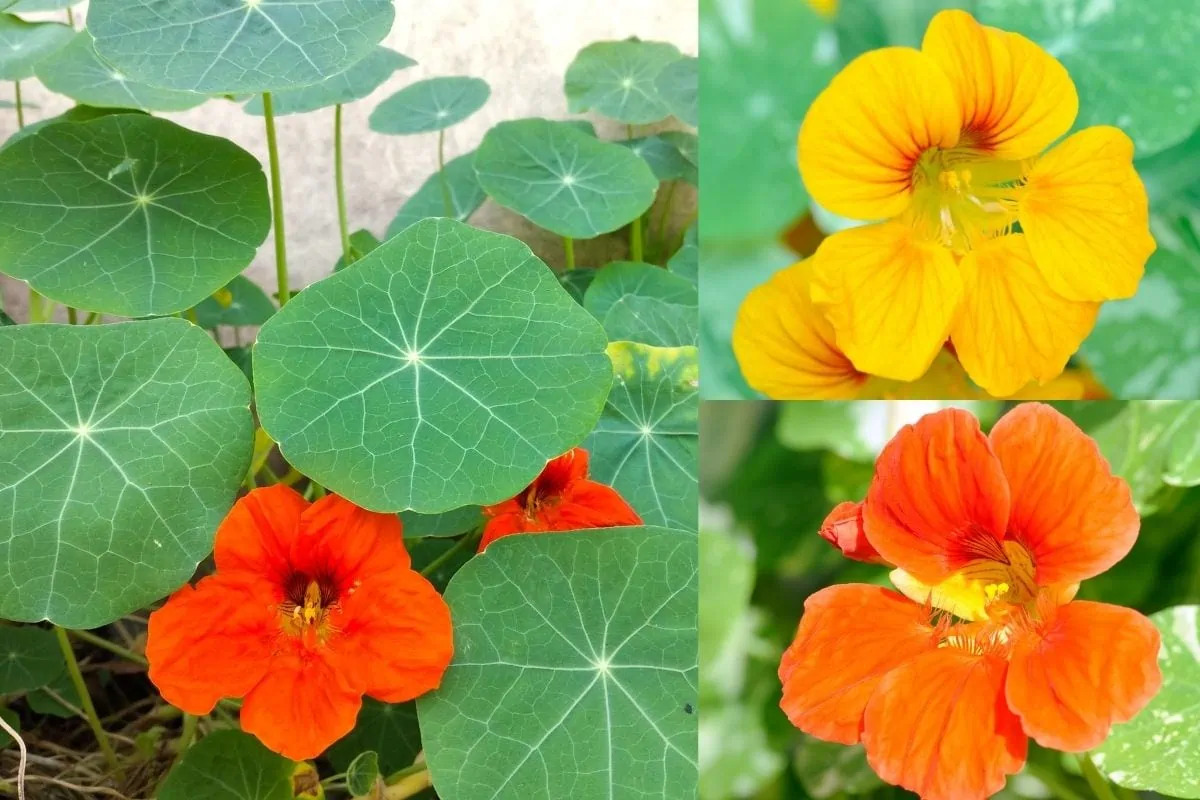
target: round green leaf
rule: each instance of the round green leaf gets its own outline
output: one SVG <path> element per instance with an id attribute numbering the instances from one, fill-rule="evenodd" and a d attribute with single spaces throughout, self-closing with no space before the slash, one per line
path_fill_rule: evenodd
<path id="1" fill-rule="evenodd" d="M 145 113 L 134 109 L 104 108 L 97 108 L 85 105 L 76 105 L 59 115 L 45 118 L 29 124 L 15 132 L 0 146 L 0 150 L 10 147 L 19 141 L 30 136 L 44 128 L 60 122 L 84 122 L 106 116 L 120 114 L 143 114 Z"/>
<path id="2" fill-rule="evenodd" d="M 272 94 L 273 112 L 277 116 L 309 112 L 340 104 L 345 104 L 367 97 L 389 79 L 395 72 L 415 65 L 417 61 L 383 46 L 377 46 L 369 55 L 346 70 L 312 86 L 280 91 Z M 257 95 L 245 105 L 246 112 L 261 117 L 265 111 L 261 96 Z"/>
<path id="3" fill-rule="evenodd" d="M 501 123 L 489 131 L 477 151 L 475 165 L 481 187 L 493 200 L 560 236 L 585 239 L 616 230 L 642 215 L 652 204 L 659 184 L 647 163 L 625 147 L 597 139 L 568 124 L 540 119 L 528 119 Z"/>
<path id="4" fill-rule="evenodd" d="M 228 282 L 249 264 L 271 227 L 265 176 L 257 159 L 227 140 L 190 131 L 166 120 L 139 114 L 114 114 L 87 122 L 54 124 L 0 151 L 0 267 L 54 300 L 85 310 L 132 317 L 167 314 L 192 307 Z"/>
<path id="5" fill-rule="evenodd" d="M 439 514 L 427 515 L 409 511 L 401 512 L 400 516 L 403 524 L 403 535 L 407 538 L 441 537 L 456 536 L 471 530 L 482 524 L 484 520 L 482 509 L 478 506 L 467 506 Z"/>
<path id="6" fill-rule="evenodd" d="M 675 143 L 660 135 L 618 141 L 618 144 L 627 147 L 646 161 L 659 181 L 686 180 L 694 185 L 698 183 L 698 168 L 680 149 Z"/>
<path id="7" fill-rule="evenodd" d="M 380 133 L 403 135 L 437 131 L 450 127 L 467 118 L 483 107 L 490 95 L 490 88 L 486 81 L 474 77 L 452 76 L 426 79 L 406 87 L 383 101 L 372 113 L 369 119 L 369 129 Z"/>
<path id="8" fill-rule="evenodd" d="M 668 268 L 670 272 L 685 278 L 698 286 L 699 251 L 698 232 L 698 223 L 693 223 L 686 232 L 682 246 L 668 262 Z"/>
<path id="9" fill-rule="evenodd" d="M 591 454 L 591 479 L 614 486 L 648 524 L 661 524 L 693 531 L 697 526 L 698 490 L 697 475 L 698 441 L 698 368 L 696 347 L 660 348 L 626 342 L 614 342 L 608 349 L 614 365 L 615 382 L 599 423 L 585 445 Z"/>
<path id="10" fill-rule="evenodd" d="M 4 626 L 0 628 L 0 694 L 28 691 L 47 685 L 64 673 L 66 665 L 55 634 L 50 630 L 28 626 L 16 627 Z"/>
<path id="11" fill-rule="evenodd" d="M 378 770 L 386 775 L 411 766 L 421 749 L 421 743 L 415 703 L 388 704 L 365 696 L 353 731 L 329 748 L 326 755 L 335 768 L 341 771 L 348 771 L 360 755 L 370 751 L 378 754 Z"/>
<path id="12" fill-rule="evenodd" d="M 0 80 L 23 80 L 33 77 L 35 64 L 53 54 L 68 43 L 74 35 L 74 30 L 68 26 L 52 22 L 30 22 L 9 14 L 0 14 Z"/>
<path id="13" fill-rule="evenodd" d="M 160 0 L 91 0 L 86 21 L 102 58 L 130 77 L 159 87 L 215 94 L 258 93 L 313 85 L 340 73 L 368 56 L 391 28 L 395 12 L 391 0 L 212 0 L 164 3 Z"/>
<path id="14" fill-rule="evenodd" d="M 570 113 L 593 111 L 617 121 L 629 124 L 645 124 L 659 121 L 672 114 L 672 109 L 660 91 L 657 81 L 664 68 L 681 59 L 681 52 L 673 44 L 629 39 L 622 41 L 605 41 L 592 43 L 579 52 L 566 72 L 565 88 Z"/>
<path id="15" fill-rule="evenodd" d="M 1200 39 L 1200 12 L 1192 0 L 1157 0 L 1153 3 L 1097 2 L 1093 0 L 980 0 L 976 13 L 982 23 L 1027 35 L 1065 65 L 1078 91 L 1080 104 L 1076 127 L 1102 124 L 1119 126 L 1131 136 L 1140 158 L 1186 139 L 1200 124 L 1200 74 L 1195 65 L 1195 42 Z"/>
<path id="16" fill-rule="evenodd" d="M 40 714 L 69 719 L 77 716 L 81 703 L 79 695 L 69 674 L 65 671 L 56 678 L 47 684 L 27 694 L 25 700 L 31 711 Z M 52 692 L 75 709 L 70 708 L 49 693 Z"/>
<path id="17" fill-rule="evenodd" d="M 628 341 L 664 347 L 675 347 L 696 344 L 698 335 L 697 309 L 699 300 L 697 286 L 686 279 L 654 265 L 632 262 L 616 262 L 599 269 L 585 295 L 584 307 L 600 321 L 611 341 Z"/>
<path id="18" fill-rule="evenodd" d="M 210 329 L 221 325 L 234 326 L 252 326 L 264 324 L 277 310 L 275 304 L 257 284 L 239 274 L 228 284 L 195 306 L 196 324 L 203 328 Z"/>
<path id="19" fill-rule="evenodd" d="M 699 91 L 698 58 L 686 56 L 664 67 L 656 79 L 657 91 L 673 115 L 685 123 L 693 127 L 698 126 L 698 95 Z"/>
<path id="20" fill-rule="evenodd" d="M 202 330 L 180 319 L 168 318 L 99 326 L 27 325 L 0 329 L 0 506 L 10 510 L 0 527 L 0 564 L 11 565 L 0 573 L 0 617 L 25 621 L 48 620 L 72 628 L 95 628 L 162 597 L 186 581 L 211 550 L 214 532 L 233 502 L 249 463 L 253 429 L 247 380 Z"/>
<path id="21" fill-rule="evenodd" d="M 79 103 L 97 107 L 133 108 L 145 111 L 180 111 L 198 106 L 208 99 L 206 95 L 157 88 L 130 79 L 100 59 L 95 52 L 90 34 L 82 30 L 63 48 L 53 56 L 38 63 L 35 70 L 38 79 L 52 91 L 67 96 Z"/>
<path id="22" fill-rule="evenodd" d="M 474 165 L 475 155 L 473 151 L 448 161 L 444 167 L 444 179 L 450 196 L 453 218 L 464 222 L 483 205 L 486 196 L 479 184 Z M 442 173 L 435 171 L 403 205 L 387 229 L 386 238 L 395 236 L 414 223 L 423 219 L 446 216 Z"/>
<path id="23" fill-rule="evenodd" d="M 251 735 L 235 730 L 218 730 L 206 736 L 187 750 L 181 762 L 169 774 L 158 795 L 159 800 L 293 800 L 291 777 L 293 762 L 269 750 Z"/>
<path id="24" fill-rule="evenodd" d="M 346 771 L 347 790 L 356 797 L 367 795 L 376 785 L 380 777 L 379 755 L 374 751 L 367 751 L 359 754 L 349 766 Z"/>
<path id="25" fill-rule="evenodd" d="M 603 331 L 559 286 L 552 272 L 520 241 L 444 218 L 417 222 L 354 265 L 301 292 L 262 327 L 255 348 L 256 403 L 263 425 L 290 463 L 325 486 L 372 510 L 430 513 L 497 502 L 523 490 L 549 460 L 581 441 L 597 420 L 611 381 Z"/>
<path id="26" fill-rule="evenodd" d="M 1113 782 L 1134 790 L 1152 791 L 1175 798 L 1200 798 L 1200 773 L 1197 769 L 1195 755 L 1200 749 L 1200 728 L 1195 724 L 1200 709 L 1200 606 L 1188 605 L 1165 609 L 1149 617 L 1162 633 L 1163 644 L 1158 657 L 1163 676 L 1163 686 L 1153 700 L 1129 723 L 1115 726 L 1109 737 L 1093 755 L 1095 763 Z"/>
<path id="27" fill-rule="evenodd" d="M 472 560 L 453 579 L 445 595 L 455 620 L 455 657 L 439 689 L 418 699 L 422 738 L 434 786 L 443 800 L 526 800 L 531 797 L 632 798 L 679 800 L 695 798 L 697 751 L 697 663 L 696 605 L 698 593 L 696 536 L 662 528 L 619 528 L 568 533 L 506 537 Z"/>

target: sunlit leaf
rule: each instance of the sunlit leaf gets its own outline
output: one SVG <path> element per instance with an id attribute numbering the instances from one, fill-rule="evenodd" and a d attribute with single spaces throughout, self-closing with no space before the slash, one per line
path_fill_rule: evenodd
<path id="1" fill-rule="evenodd" d="M 30 626 L 0 626 L 0 694 L 14 693 L 32 690 L 49 684 L 65 672 L 66 667 L 63 655 L 55 635 L 51 630 Z"/>
<path id="2" fill-rule="evenodd" d="M 663 347 L 674 347 L 697 344 L 697 309 L 699 297 L 696 285 L 684 278 L 654 265 L 632 262 L 615 262 L 598 270 L 584 298 L 584 307 L 601 322 L 611 341 L 628 341 Z"/>
<path id="3" fill-rule="evenodd" d="M 686 56 L 664 67 L 656 79 L 657 92 L 673 115 L 693 128 L 698 125 L 699 82 L 698 69 L 698 58 Z"/>
<path id="4" fill-rule="evenodd" d="M 452 126 L 472 115 L 485 105 L 490 95 L 490 88 L 485 80 L 471 77 L 452 76 L 430 78 L 410 85 L 386 99 L 372 112 L 369 122 L 371 130 L 386 134 L 404 135 L 438 131 Z"/>
<path id="5" fill-rule="evenodd" d="M 0 14 L 0 80 L 24 80 L 33 77 L 35 64 L 51 55 L 66 45 L 74 35 L 73 29 L 65 25 L 52 22 L 30 22 L 9 14 Z"/>
<path id="6" fill-rule="evenodd" d="M 158 795 L 159 800 L 293 800 L 291 777 L 293 762 L 267 749 L 255 737 L 237 730 L 218 730 L 206 736 L 187 750 L 181 762 L 169 774 Z"/>
<path id="7" fill-rule="evenodd" d="M 473 151 L 448 161 L 445 165 L 444 179 L 450 195 L 452 218 L 465 222 L 485 201 L 486 195 L 480 186 L 474 167 L 475 152 Z M 442 173 L 436 172 L 427 178 L 418 190 L 402 206 L 388 227 L 386 238 L 391 238 L 412 224 L 423 219 L 446 216 Z"/>
<path id="8" fill-rule="evenodd" d="M 59 115 L 44 118 L 31 123 L 27 123 L 25 127 L 16 131 L 0 146 L 0 150 L 10 147 L 17 142 L 34 134 L 46 127 L 61 122 L 84 122 L 106 116 L 118 114 L 142 114 L 146 113 L 136 109 L 108 108 L 100 108 L 84 105 L 76 105 Z"/>
<path id="9" fill-rule="evenodd" d="M 657 81 L 664 69 L 681 58 L 681 52 L 673 44 L 630 39 L 622 41 L 605 41 L 592 43 L 579 52 L 566 72 L 565 91 L 568 101 L 568 109 L 572 114 L 593 111 L 622 123 L 643 124 L 661 121 L 674 111 L 661 93 Z"/>
<path id="10" fill-rule="evenodd" d="M 416 61 L 402 54 L 379 45 L 365 57 L 345 70 L 314 85 L 272 93 L 273 111 L 277 116 L 309 112 L 336 105 L 350 103 L 368 96 L 387 81 L 395 72 L 416 65 Z M 244 107 L 247 113 L 260 116 L 264 113 L 263 98 L 259 95 L 251 99 Z"/>

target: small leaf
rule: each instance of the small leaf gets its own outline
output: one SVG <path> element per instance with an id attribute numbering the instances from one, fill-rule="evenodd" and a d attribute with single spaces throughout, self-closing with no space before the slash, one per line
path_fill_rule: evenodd
<path id="1" fill-rule="evenodd" d="M 74 37 L 74 30 L 68 26 L 52 22 L 30 22 L 9 14 L 0 14 L 0 80 L 17 81 L 33 77 L 35 65 L 65 46 Z"/>
<path id="2" fill-rule="evenodd" d="M 250 326 L 264 324 L 277 310 L 275 304 L 257 284 L 239 274 L 228 284 L 195 307 L 196 321 L 201 328 L 211 329 L 220 325 L 235 326 Z"/>
<path id="3" fill-rule="evenodd" d="M 377 46 L 370 54 L 347 69 L 314 85 L 272 93 L 273 113 L 278 116 L 309 112 L 341 104 L 347 104 L 367 97 L 386 82 L 395 72 L 416 65 L 416 61 L 387 47 Z M 261 95 L 256 95 L 243 107 L 247 113 L 257 116 L 263 116 L 264 108 Z"/>
<path id="4" fill-rule="evenodd" d="M 357 797 L 368 794 L 372 789 L 380 777 L 379 755 L 374 751 L 366 751 L 361 753 L 354 759 L 346 770 L 346 777 L 347 787 L 351 794 Z"/>
<path id="5" fill-rule="evenodd" d="M 359 229 L 349 234 L 350 246 L 350 259 L 348 264 L 345 254 L 341 255 L 335 263 L 333 271 L 338 272 L 357 262 L 377 248 L 382 243 L 372 232 L 366 229 Z"/>
<path id="6" fill-rule="evenodd" d="M 698 58 L 686 56 L 664 67 L 656 79 L 656 89 L 671 113 L 684 123 L 693 127 L 698 126 L 698 95 L 699 91 Z"/>
<path id="7" fill-rule="evenodd" d="M 471 530 L 482 524 L 484 520 L 482 509 L 478 506 L 467 506 L 438 514 L 420 514 L 410 511 L 405 511 L 400 514 L 403 526 L 403 534 L 405 538 L 446 537 L 458 536 Z"/>
<path id="8" fill-rule="evenodd" d="M 366 751 L 372 751 L 378 754 L 377 768 L 382 774 L 387 775 L 412 765 L 421 749 L 421 743 L 415 702 L 391 704 L 365 697 L 354 728 L 351 732 L 330 747 L 326 755 L 335 768 L 342 771 L 348 771 L 358 756 Z"/>
<path id="9" fill-rule="evenodd" d="M 576 268 L 559 273 L 558 277 L 561 284 L 580 305 L 584 305 L 584 300 L 587 289 L 595 279 L 598 270 L 590 268 Z"/>
<path id="10" fill-rule="evenodd" d="M 445 165 L 445 181 L 450 195 L 453 218 L 465 222 L 485 201 L 486 195 L 480 186 L 475 169 L 475 152 L 473 151 L 448 161 Z M 387 229 L 386 238 L 391 238 L 422 219 L 446 216 L 441 172 L 435 172 L 427 178 L 418 190 L 403 205 Z"/>
<path id="11" fill-rule="evenodd" d="M 68 719 L 76 717 L 81 706 L 79 695 L 68 673 L 64 671 L 56 679 L 26 695 L 26 702 L 30 709 L 36 713 Z M 73 705 L 74 709 L 68 707 L 49 693 L 52 692 L 64 701 Z"/>
<path id="12" fill-rule="evenodd" d="M 695 186 L 698 182 L 698 171 L 694 163 L 683 154 L 677 144 L 661 135 L 653 136 L 617 141 L 617 143 L 628 148 L 645 160 L 660 181 L 685 180 Z M 681 134 L 687 136 L 692 134 Z"/>
<path id="13" fill-rule="evenodd" d="M 49 630 L 32 626 L 2 626 L 0 630 L 0 695 L 32 690 L 49 684 L 65 672 L 66 667 L 63 655 L 54 633 Z"/>
<path id="14" fill-rule="evenodd" d="M 438 131 L 455 125 L 481 109 L 490 96 L 490 86 L 480 78 L 454 76 L 431 78 L 411 84 L 383 101 L 372 113 L 369 120 L 370 129 L 379 133 L 401 135 Z"/>
<path id="15" fill-rule="evenodd" d="M 233 730 L 218 730 L 205 737 L 186 751 L 182 760 L 166 778 L 158 795 L 158 800 L 293 800 L 292 781 L 293 762 L 269 750 L 251 735 Z"/>
<path id="16" fill-rule="evenodd" d="M 630 39 L 622 41 L 605 41 L 592 43 L 579 52 L 566 72 L 565 88 L 570 113 L 595 112 L 619 122 L 630 124 L 646 124 L 659 121 L 672 114 L 672 109 L 660 92 L 657 81 L 664 68 L 681 59 L 681 52 L 673 44 Z"/>
<path id="17" fill-rule="evenodd" d="M 585 296 L 584 307 L 602 323 L 610 341 L 628 341 L 663 347 L 674 347 L 697 344 L 698 332 L 697 310 L 699 297 L 696 285 L 684 278 L 656 266 L 633 262 L 616 262 L 599 269 Z"/>

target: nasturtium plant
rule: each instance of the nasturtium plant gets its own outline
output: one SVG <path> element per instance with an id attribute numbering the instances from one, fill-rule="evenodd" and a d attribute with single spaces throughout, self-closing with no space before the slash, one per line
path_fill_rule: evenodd
<path id="1" fill-rule="evenodd" d="M 697 630 L 698 320 L 698 59 L 666 41 L 598 42 L 558 65 L 566 93 L 545 108 L 570 108 L 570 118 L 502 120 L 459 148 L 451 126 L 478 123 L 494 89 L 478 76 L 408 75 L 439 53 L 415 40 L 394 51 L 388 31 L 415 11 L 390 0 L 90 0 L 82 26 L 68 0 L 0 0 L 0 80 L 15 84 L 0 109 L 15 131 L 0 143 L 0 269 L 29 301 L 0 311 L 0 791 L 191 800 L 402 800 L 406 798 L 525 800 L 574 794 L 626 800 L 680 800 L 696 795 L 698 696 Z M 339 223 L 321 273 L 302 282 L 289 261 L 283 186 L 294 171 L 324 169 L 321 157 L 280 152 L 276 120 L 309 115 L 332 135 L 328 214 Z M 386 231 L 352 215 L 346 191 L 390 198 L 397 186 L 347 184 L 345 163 L 362 152 L 349 119 L 367 119 L 375 139 L 429 169 L 386 212 Z M 559 251 L 475 224 L 489 202 L 502 228 L 539 227 L 564 241 Z M 230 119 L 265 132 L 263 159 L 227 138 Z M 30 104 L 20 90 L 34 82 L 75 104 Z M 260 281 L 251 264 L 274 260 L 274 280 Z M 611 236 L 576 257 L 573 241 Z"/>

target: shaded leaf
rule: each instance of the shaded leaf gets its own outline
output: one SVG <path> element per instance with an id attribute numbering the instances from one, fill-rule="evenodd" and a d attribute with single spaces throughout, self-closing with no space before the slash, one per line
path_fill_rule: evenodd
<path id="1" fill-rule="evenodd" d="M 231 282 L 195 307 L 197 323 L 201 328 L 213 328 L 220 325 L 237 326 L 261 325 L 277 311 L 275 304 L 258 285 L 244 276 L 238 275 Z"/>
<path id="2" fill-rule="evenodd" d="M 351 233 L 349 237 L 351 252 L 350 265 L 356 263 L 377 248 L 382 243 L 372 232 L 366 229 L 360 229 Z M 344 253 L 335 263 L 333 272 L 340 271 L 348 266 Z"/>
<path id="3" fill-rule="evenodd" d="M 293 800 L 291 777 L 293 762 L 269 750 L 251 735 L 233 730 L 218 730 L 206 736 L 187 750 L 181 762 L 169 774 L 158 795 L 159 800 Z"/>
<path id="4" fill-rule="evenodd" d="M 430 78 L 410 85 L 381 102 L 372 113 L 369 120 L 370 129 L 379 133 L 401 135 L 431 132 L 448 128 L 469 117 L 485 105 L 490 95 L 490 88 L 486 81 L 474 77 L 452 76 Z"/>
<path id="5" fill-rule="evenodd" d="M 474 164 L 475 150 L 446 162 L 444 177 L 449 191 L 454 219 L 465 222 L 485 201 L 486 195 L 480 186 Z M 418 190 L 406 201 L 387 228 L 386 239 L 395 236 L 414 223 L 427 218 L 446 216 L 442 182 L 442 173 L 436 172 L 427 178 Z"/>
<path id="6" fill-rule="evenodd" d="M 23 80 L 33 77 L 35 65 L 65 46 L 74 37 L 74 30 L 68 26 L 53 22 L 31 22 L 9 14 L 0 14 L 0 80 Z"/>
<path id="7" fill-rule="evenodd" d="M 0 626 L 0 694 L 14 693 L 36 689 L 50 683 L 63 674 L 66 669 L 64 657 L 54 633 L 50 630 L 32 626 Z"/>
<path id="8" fill-rule="evenodd" d="M 421 743 L 415 703 L 388 704 L 365 696 L 354 730 L 331 747 L 326 754 L 335 768 L 341 771 L 348 771 L 358 757 L 366 752 L 378 753 L 377 769 L 385 775 L 411 766 L 421 749 Z"/>
<path id="9" fill-rule="evenodd" d="M 628 341 L 663 347 L 676 347 L 697 344 L 697 309 L 699 298 L 696 285 L 684 278 L 654 265 L 632 262 L 615 262 L 598 270 L 584 298 L 584 307 L 601 322 L 611 341 Z"/>

